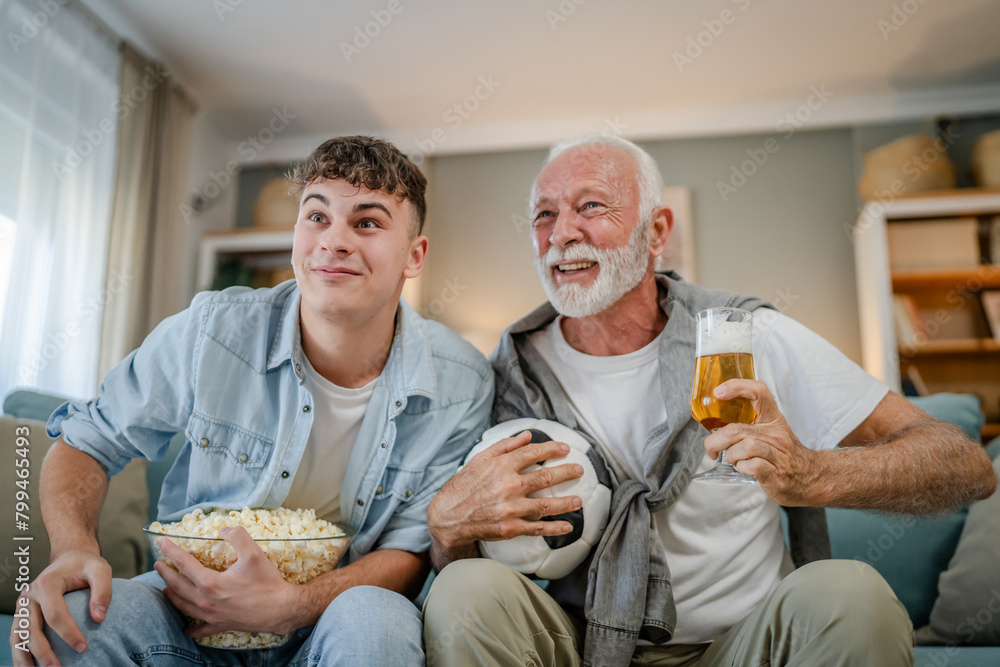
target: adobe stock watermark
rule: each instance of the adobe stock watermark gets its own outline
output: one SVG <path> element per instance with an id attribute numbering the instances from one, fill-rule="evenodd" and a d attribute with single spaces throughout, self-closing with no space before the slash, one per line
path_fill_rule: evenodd
<path id="1" fill-rule="evenodd" d="M 867 541 L 865 554 L 854 554 L 852 560 L 873 565 L 879 562 L 885 555 L 895 547 L 907 532 L 917 523 L 917 519 L 911 515 L 892 516 L 892 520 L 886 517 L 880 518 L 885 530 L 876 538 Z"/>
<path id="2" fill-rule="evenodd" d="M 945 300 L 951 307 L 941 306 L 928 315 L 921 311 L 918 316 L 920 327 L 909 340 L 901 340 L 895 352 L 897 362 L 910 362 L 920 351 L 922 346 L 935 338 L 941 329 L 952 321 L 961 311 L 965 310 L 969 302 L 977 298 L 987 284 L 991 284 L 1000 274 L 1000 269 L 994 265 L 980 265 L 975 274 L 968 278 L 964 283 L 953 288 L 946 293 Z"/>
<path id="3" fill-rule="evenodd" d="M 426 138 L 414 140 L 417 150 L 408 156 L 415 164 L 420 165 L 426 157 L 433 154 L 439 146 L 448 140 L 449 132 L 457 129 L 479 109 L 482 103 L 489 99 L 503 84 L 499 81 L 495 80 L 493 74 L 479 76 L 477 84 L 470 95 L 453 104 L 442 113 L 442 120 L 447 124 L 447 128 L 439 127 L 434 128 Z"/>
<path id="4" fill-rule="evenodd" d="M 735 23 L 739 14 L 727 8 L 720 11 L 718 16 L 703 20 L 704 29 L 692 36 L 687 36 L 686 45 L 683 51 L 673 51 L 672 56 L 673 61 L 679 72 L 683 73 L 685 68 L 690 66 L 715 44 L 716 40 L 725 32 L 726 27 Z M 750 0 L 731 0 L 732 4 L 738 6 L 740 11 L 745 11 L 750 5 Z"/>
<path id="5" fill-rule="evenodd" d="M 389 0 L 384 8 L 370 10 L 371 20 L 361 25 L 355 26 L 351 42 L 341 40 L 339 47 L 347 63 L 350 64 L 353 58 L 361 53 L 372 44 L 373 40 L 379 37 L 386 28 L 392 23 L 393 19 L 405 10 L 405 6 L 401 0 Z"/>
<path id="6" fill-rule="evenodd" d="M 442 630 L 433 638 L 426 642 L 426 665 L 430 667 L 439 664 L 442 649 L 447 649 L 454 645 L 457 637 L 463 635 L 472 627 L 479 625 L 481 621 L 472 609 L 466 608 L 461 616 L 455 611 L 452 623 Z"/>
<path id="7" fill-rule="evenodd" d="M 237 8 L 243 4 L 243 0 L 213 0 L 212 5 L 220 22 L 224 21 L 227 14 L 234 12 Z"/>
<path id="8" fill-rule="evenodd" d="M 620 115 L 613 118 L 605 118 L 602 129 L 597 133 L 604 137 L 621 137 L 622 135 L 629 126 L 620 119 Z M 514 212 L 510 216 L 510 221 L 516 232 L 520 234 L 531 228 L 531 220 L 523 214 Z M 585 160 L 588 153 L 588 146 L 581 146 L 581 158 Z M 530 209 L 532 204 L 529 202 L 527 208 L 528 216 L 532 215 Z"/>
<path id="9" fill-rule="evenodd" d="M 997 614 L 1000 614 L 1000 589 L 994 588 L 989 591 L 990 595 L 985 605 L 977 611 L 974 616 L 968 616 L 956 626 L 956 632 L 967 644 L 975 641 L 978 633 L 982 632 L 992 624 Z"/>
<path id="10" fill-rule="evenodd" d="M 110 115 L 99 121 L 96 127 L 81 131 L 82 139 L 68 149 L 62 162 L 52 162 L 52 168 L 60 181 L 70 174 L 110 136 L 114 136 L 117 129 L 116 117 L 119 123 L 124 120 L 147 99 L 149 95 L 171 75 L 161 66 L 148 65 L 140 82 L 127 92 L 115 99 L 111 106 Z"/>
<path id="11" fill-rule="evenodd" d="M 745 150 L 749 159 L 743 160 L 738 166 L 734 163 L 730 167 L 730 174 L 727 181 L 717 180 L 716 187 L 723 202 L 736 193 L 756 174 L 781 147 L 780 141 L 774 137 L 769 137 L 757 148 Z M 804 127 L 834 94 L 826 89 L 825 84 L 810 86 L 810 93 L 805 102 L 778 119 L 775 124 L 775 131 L 784 133 L 780 140 L 788 140 L 799 130 Z"/>
<path id="12" fill-rule="evenodd" d="M 427 313 L 436 316 L 440 316 L 452 304 L 468 289 L 468 285 L 464 284 L 463 285 L 457 277 L 453 279 L 444 281 L 444 286 L 440 291 L 439 296 L 430 301 L 426 308 Z"/>
<path id="13" fill-rule="evenodd" d="M 22 18 L 18 33 L 8 32 L 7 37 L 12 49 L 15 54 L 19 53 L 20 49 L 47 27 L 49 23 L 70 0 L 37 0 L 36 5 L 40 9 Z"/>
<path id="14" fill-rule="evenodd" d="M 888 41 L 890 37 L 904 27 L 908 22 L 912 16 L 916 14 L 923 5 L 926 4 L 927 0 L 904 0 L 901 4 L 892 4 L 892 11 L 887 19 L 879 19 L 876 23 L 884 41 Z"/>
<path id="15" fill-rule="evenodd" d="M 31 428 L 27 425 L 14 425 L 14 459 L 12 469 L 16 478 L 10 506 L 13 510 L 15 527 L 19 532 L 12 537 L 13 545 L 12 553 L 17 562 L 14 592 L 18 595 L 15 607 L 12 631 L 13 648 L 26 653 L 31 639 L 31 620 L 28 611 L 28 597 L 30 590 L 33 536 L 30 532 L 33 521 L 40 520 L 39 516 L 32 517 L 33 507 L 37 509 L 37 503 L 32 503 L 32 498 L 37 498 L 32 478 L 31 457 Z"/>
<path id="16" fill-rule="evenodd" d="M 218 171 L 209 171 L 208 177 L 199 187 L 194 190 L 189 200 L 180 204 L 178 208 L 186 224 L 190 224 L 194 215 L 203 210 L 212 202 L 233 182 L 245 163 L 254 161 L 275 139 L 280 134 L 286 130 L 297 117 L 285 107 L 272 107 L 270 119 L 256 133 L 247 136 L 238 146 L 236 152 L 240 159 L 234 159 L 227 162 L 224 168 Z"/>
<path id="17" fill-rule="evenodd" d="M 778 313 L 785 314 L 797 302 L 801 299 L 801 295 L 793 293 L 791 287 L 786 287 L 777 289 L 771 303 L 774 309 L 762 308 L 754 311 L 754 318 L 758 320 L 764 326 L 772 326 L 777 318 Z"/>
<path id="18" fill-rule="evenodd" d="M 560 25 L 568 20 L 587 0 L 560 0 L 555 10 L 549 9 L 545 11 L 545 17 L 551 30 L 555 31 Z"/>
<path id="19" fill-rule="evenodd" d="M 80 303 L 77 308 L 76 318 L 65 324 L 61 329 L 48 333 L 30 359 L 22 364 L 19 370 L 22 382 L 28 383 L 48 366 L 48 364 L 69 347 L 70 343 L 82 333 L 82 326 L 93 322 L 101 316 L 106 305 L 112 302 L 114 298 L 128 287 L 134 280 L 136 275 L 126 274 L 113 270 L 103 290 Z"/>
<path id="20" fill-rule="evenodd" d="M 860 216 L 856 222 L 844 223 L 842 229 L 853 244 L 860 234 L 870 229 L 872 225 L 884 215 L 887 207 L 908 190 L 906 180 L 897 177 L 886 188 L 877 192 L 859 211 Z M 944 132 L 933 140 L 930 146 L 917 155 L 912 156 L 905 161 L 900 169 L 910 183 L 914 183 L 939 160 L 948 155 L 948 148 L 960 138 L 961 134 L 954 130 L 954 126 L 949 126 Z"/>

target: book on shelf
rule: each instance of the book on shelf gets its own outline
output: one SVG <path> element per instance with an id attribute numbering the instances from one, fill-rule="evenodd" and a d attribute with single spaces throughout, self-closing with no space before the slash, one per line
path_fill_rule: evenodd
<path id="1" fill-rule="evenodd" d="M 898 272 L 976 267 L 981 259 L 978 221 L 975 217 L 939 220 L 899 221 L 887 225 L 890 267 L 893 272 Z"/>
<path id="2" fill-rule="evenodd" d="M 910 364 L 901 378 L 901 388 L 903 396 L 928 396 L 930 392 L 923 378 L 915 365 Z"/>
<path id="3" fill-rule="evenodd" d="M 1000 290 L 985 290 L 980 293 L 980 301 L 987 324 L 993 339 L 1000 340 Z"/>
<path id="4" fill-rule="evenodd" d="M 927 340 L 928 332 L 921 318 L 913 297 L 907 294 L 893 294 L 893 311 L 897 343 L 898 347 L 912 348 Z"/>
<path id="5" fill-rule="evenodd" d="M 990 223 L 990 229 L 989 236 L 990 240 L 989 251 L 990 262 L 995 265 L 1000 264 L 1000 214 L 991 218 Z"/>

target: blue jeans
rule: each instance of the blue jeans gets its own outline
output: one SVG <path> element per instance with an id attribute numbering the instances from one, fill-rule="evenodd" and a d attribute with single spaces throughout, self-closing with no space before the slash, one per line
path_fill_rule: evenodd
<path id="1" fill-rule="evenodd" d="M 164 582 L 154 571 L 129 580 L 114 578 L 112 597 L 105 621 L 94 623 L 89 614 L 90 589 L 69 592 L 65 597 L 70 612 L 87 638 L 88 650 L 79 655 L 48 628 L 45 633 L 62 665 L 140 665 L 152 667 L 209 667 L 237 665 L 307 667 L 334 665 L 424 665 L 421 614 L 413 603 L 400 594 L 373 586 L 358 586 L 341 593 L 327 608 L 315 626 L 298 630 L 287 644 L 273 649 L 241 650 L 223 650 L 203 647 L 184 635 L 185 619 L 162 592 Z"/>

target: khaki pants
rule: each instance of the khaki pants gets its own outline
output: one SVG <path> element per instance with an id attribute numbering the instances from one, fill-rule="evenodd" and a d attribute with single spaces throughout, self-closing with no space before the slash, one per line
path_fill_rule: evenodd
<path id="1" fill-rule="evenodd" d="M 907 613 L 883 578 L 870 566 L 856 561 L 828 560 L 808 564 L 786 577 L 766 600 L 734 627 L 708 645 L 638 647 L 631 664 L 663 667 L 768 666 L 877 666 L 914 665 L 913 632 Z M 444 666 L 507 665 L 575 667 L 581 664 L 583 627 L 580 621 L 566 613 L 547 593 L 523 576 L 492 560 L 470 559 L 451 563 L 436 577 L 424 606 L 424 635 L 428 667 Z"/>

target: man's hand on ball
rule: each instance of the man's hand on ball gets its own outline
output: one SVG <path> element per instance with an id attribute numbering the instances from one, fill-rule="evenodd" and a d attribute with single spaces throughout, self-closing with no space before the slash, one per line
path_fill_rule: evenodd
<path id="1" fill-rule="evenodd" d="M 521 475 L 521 471 L 539 462 L 564 456 L 571 450 L 567 444 L 559 442 L 531 442 L 531 434 L 526 431 L 515 436 L 501 440 L 476 455 L 446 484 L 431 502 L 428 512 L 428 525 L 433 538 L 445 549 L 467 546 L 479 541 L 493 541 L 509 539 L 520 535 L 555 536 L 569 533 L 573 527 L 566 521 L 542 521 L 540 517 L 563 514 L 580 508 L 583 502 L 579 496 L 528 498 L 529 494 L 554 485 L 581 477 L 585 472 L 580 464 L 566 464 L 541 468 Z"/>

